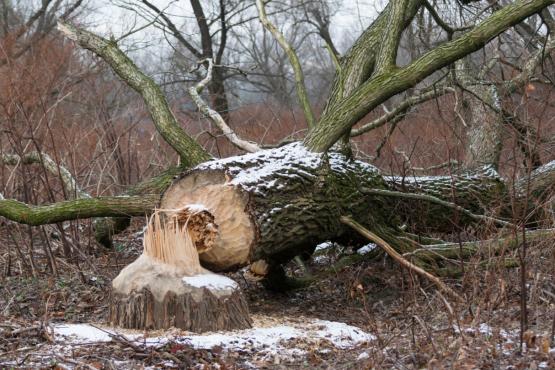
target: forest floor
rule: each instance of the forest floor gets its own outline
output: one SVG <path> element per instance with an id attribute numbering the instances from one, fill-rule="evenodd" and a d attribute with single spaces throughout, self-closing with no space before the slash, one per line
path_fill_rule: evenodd
<path id="1" fill-rule="evenodd" d="M 307 288 L 287 293 L 268 292 L 258 283 L 250 281 L 240 272 L 228 275 L 241 285 L 248 299 L 255 327 L 244 331 L 196 335 L 175 330 L 141 333 L 108 328 L 106 318 L 110 283 L 123 267 L 137 257 L 141 250 L 140 233 L 130 231 L 119 238 L 113 250 L 80 255 L 79 266 L 57 257 L 58 277 L 45 271 L 46 257 L 37 246 L 35 251 L 36 277 L 25 272 L 10 241 L 0 239 L 0 266 L 2 273 L 0 289 L 0 368 L 111 369 L 176 368 L 221 369 L 273 369 L 306 368 L 339 369 L 445 369 L 555 369 L 555 240 L 528 247 L 526 276 L 527 284 L 527 331 L 521 335 L 520 269 L 489 265 L 486 269 L 480 267 L 480 261 L 467 265 L 464 277 L 445 281 L 468 300 L 464 305 L 448 302 L 428 281 L 419 279 L 386 258 L 357 264 L 328 275 Z M 340 256 L 354 252 L 330 244 L 305 265 L 313 273 L 323 270 Z M 292 274 L 300 273 L 293 262 L 289 267 Z"/>

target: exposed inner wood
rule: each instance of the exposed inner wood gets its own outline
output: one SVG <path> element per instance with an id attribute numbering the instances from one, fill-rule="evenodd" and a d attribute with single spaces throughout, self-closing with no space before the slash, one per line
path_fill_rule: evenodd
<path id="1" fill-rule="evenodd" d="M 252 273 L 260 276 L 264 276 L 268 274 L 269 267 L 268 263 L 264 260 L 260 259 L 252 263 L 249 268 Z"/>
<path id="2" fill-rule="evenodd" d="M 150 219 L 145 232 L 143 254 L 135 261 L 123 269 L 112 283 L 112 293 L 110 305 L 110 319 L 113 324 L 127 328 L 150 329 L 157 329 L 173 327 L 194 331 L 225 330 L 250 327 L 251 322 L 246 301 L 238 285 L 232 280 L 224 276 L 217 275 L 201 267 L 197 250 L 193 242 L 189 227 L 192 220 L 199 225 L 206 220 L 213 222 L 213 217 L 199 206 L 168 212 L 156 211 Z"/>
<path id="3" fill-rule="evenodd" d="M 218 270 L 225 270 L 235 266 L 248 264 L 252 245 L 255 235 L 251 219 L 246 211 L 247 203 L 246 195 L 237 187 L 228 183 L 224 171 L 199 171 L 188 175 L 173 185 L 163 196 L 161 207 L 165 209 L 178 209 L 193 204 L 203 205 L 214 218 L 214 222 L 218 230 L 215 240 L 210 249 L 201 252 L 200 259 L 207 268 Z"/>
<path id="4" fill-rule="evenodd" d="M 178 292 L 182 290 L 180 280 L 182 276 L 189 276 L 209 272 L 200 265 L 198 254 L 193 243 L 186 226 L 178 223 L 176 218 L 167 223 L 163 223 L 164 218 L 158 210 L 151 217 L 144 234 L 144 250 L 142 255 L 135 261 L 124 268 L 112 282 L 113 290 L 122 294 L 129 294 L 133 291 L 137 291 L 147 288 L 152 292 L 157 300 L 163 300 L 168 291 Z"/>
<path id="5" fill-rule="evenodd" d="M 215 222 L 215 218 L 203 205 L 195 204 L 189 204 L 182 208 L 174 211 L 172 210 L 165 210 L 169 218 L 174 217 L 181 226 L 187 226 L 189 234 L 198 253 L 202 253 L 211 249 L 215 242 L 218 232 L 218 228 Z"/>

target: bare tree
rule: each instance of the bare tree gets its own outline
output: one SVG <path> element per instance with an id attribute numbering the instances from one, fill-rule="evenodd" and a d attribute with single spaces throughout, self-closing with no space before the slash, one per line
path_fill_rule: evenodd
<path id="1" fill-rule="evenodd" d="M 203 204 L 215 218 L 218 228 L 218 239 L 209 251 L 200 251 L 200 261 L 207 267 L 217 271 L 233 269 L 248 264 L 260 264 L 268 286 L 282 287 L 291 281 L 284 276 L 281 264 L 302 253 L 311 253 L 318 242 L 352 235 L 353 218 L 399 254 L 410 253 L 416 266 L 434 272 L 445 262 L 441 257 L 453 251 L 453 246 L 447 243 L 434 251 L 436 257 L 420 257 L 417 252 L 423 248 L 418 239 L 404 229 L 397 210 L 404 210 L 403 216 L 413 217 L 414 204 L 431 204 L 433 211 L 418 215 L 414 223 L 424 225 L 427 231 L 445 230 L 449 219 L 456 212 L 459 225 L 469 225 L 485 218 L 498 227 L 517 229 L 517 225 L 492 212 L 493 205 L 509 203 L 507 185 L 494 169 L 496 155 L 488 156 L 491 145 L 473 149 L 472 156 L 481 160 L 479 167 L 467 162 L 470 171 L 451 176 L 418 178 L 412 181 L 382 175 L 374 166 L 338 153 L 334 147 L 341 139 L 346 146 L 356 124 L 364 117 L 389 99 L 422 83 L 430 83 L 424 92 L 399 103 L 400 111 L 383 119 L 386 123 L 415 104 L 437 95 L 434 76 L 456 72 L 455 62 L 494 43 L 500 35 L 538 13 L 549 11 L 553 0 L 517 0 L 496 9 L 479 4 L 470 4 L 480 12 L 469 11 L 474 17 L 461 17 L 461 25 L 449 26 L 434 12 L 436 8 L 427 2 L 419 0 L 392 0 L 338 62 L 331 92 L 321 117 L 315 120 L 307 93 L 303 71 L 295 49 L 275 24 L 262 1 L 257 2 L 260 21 L 278 40 L 293 66 L 298 101 L 310 127 L 303 141 L 227 159 L 213 159 L 177 122 L 158 86 L 118 49 L 118 44 L 62 21 L 58 27 L 62 33 L 107 62 L 120 77 L 142 96 L 159 133 L 180 156 L 183 165 L 189 168 L 170 184 L 167 174 L 157 179 L 156 193 L 149 195 L 142 204 L 139 197 L 96 198 L 35 207 L 12 199 L 0 200 L 0 214 L 8 218 L 35 225 L 67 219 L 139 213 L 153 209 L 152 199 L 163 193 L 160 203 L 162 210 L 181 209 L 192 204 Z M 412 53 L 402 65 L 398 61 L 402 36 L 413 22 L 422 21 L 416 16 L 425 8 L 448 36 L 443 39 L 422 42 L 423 52 Z M 505 88 L 512 89 L 528 81 L 542 62 L 552 42 L 552 34 L 539 35 L 544 45 L 541 53 L 534 53 L 529 60 L 538 62 L 523 69 L 526 74 L 502 83 Z M 249 151 L 259 149 L 232 132 L 216 109 L 208 110 L 204 110 L 215 120 L 233 143 Z M 461 85 L 497 114 L 504 111 L 480 89 L 475 89 L 476 82 L 466 80 Z M 208 69 L 208 77 L 212 82 L 219 61 L 203 38 L 201 56 L 215 60 L 202 62 Z M 526 191 L 517 188 L 517 202 L 528 210 Z M 552 176 L 552 165 L 537 168 L 535 175 Z M 198 23 L 205 20 L 198 3 L 191 2 Z M 497 120 L 475 128 L 481 135 L 491 127 L 497 128 Z M 540 180 L 532 191 L 542 193 L 550 185 Z M 445 86 L 441 93 L 453 92 L 452 86 Z M 205 79 L 198 87 L 209 86 Z M 204 102 L 197 99 L 202 108 Z"/>

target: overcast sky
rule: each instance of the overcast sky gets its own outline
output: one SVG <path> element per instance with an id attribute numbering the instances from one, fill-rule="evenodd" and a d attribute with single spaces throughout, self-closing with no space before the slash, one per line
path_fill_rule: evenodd
<path id="1" fill-rule="evenodd" d="M 353 39 L 374 19 L 377 8 L 381 8 L 383 2 L 379 0 L 344 0 L 342 5 L 332 18 L 332 34 L 335 39 L 342 40 L 346 36 Z M 127 33 L 135 23 L 139 27 L 147 23 L 131 11 L 121 8 L 113 4 L 121 3 L 121 0 L 90 0 L 89 5 L 95 9 L 90 23 L 95 24 L 93 30 L 106 36 L 113 35 L 117 38 L 123 34 Z M 192 11 L 187 0 L 152 0 L 153 3 L 161 9 L 167 9 L 168 13 L 192 17 Z M 161 33 L 155 31 L 150 27 L 133 35 L 133 40 L 147 40 L 152 41 L 163 37 Z M 182 24 L 183 20 L 177 20 L 176 24 Z M 138 0 L 127 0 L 128 3 L 132 3 Z"/>

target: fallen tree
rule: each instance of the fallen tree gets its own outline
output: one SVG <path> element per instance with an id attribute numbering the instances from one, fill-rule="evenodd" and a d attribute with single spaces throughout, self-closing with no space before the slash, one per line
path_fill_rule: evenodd
<path id="1" fill-rule="evenodd" d="M 59 29 L 65 35 L 105 60 L 119 76 L 143 97 L 159 133 L 181 157 L 182 165 L 139 187 L 125 197 L 81 199 L 34 208 L 12 200 L 0 200 L 0 215 L 15 221 L 34 225 L 86 217 L 133 215 L 153 212 L 161 193 L 160 209 L 171 214 L 188 207 L 202 207 L 210 217 L 188 225 L 191 235 L 213 224 L 217 230 L 209 247 L 203 238 L 191 238 L 204 267 L 217 271 L 226 271 L 250 264 L 257 274 L 265 276 L 267 286 L 276 288 L 287 284 L 281 265 L 300 254 L 311 254 L 317 243 L 329 240 L 361 239 L 341 218 L 348 215 L 399 255 L 414 254 L 411 264 L 420 268 L 440 269 L 436 255 L 415 253 L 423 248 L 420 240 L 404 230 L 403 225 L 408 223 L 411 231 L 448 231 L 486 220 L 497 226 L 516 229 L 517 225 L 500 218 L 509 198 L 508 186 L 495 170 L 496 164 L 486 163 L 450 176 L 413 178 L 384 175 L 370 164 L 351 158 L 347 147 L 352 128 L 361 118 L 387 99 L 416 85 L 438 70 L 479 49 L 502 32 L 552 4 L 554 0 L 518 0 L 496 11 L 456 38 L 451 38 L 401 68 L 395 64 L 402 32 L 425 2 L 418 0 L 393 0 L 342 59 L 327 106 L 304 140 L 269 150 L 259 150 L 260 146 L 237 136 L 215 110 L 211 110 L 199 94 L 207 79 L 190 90 L 194 100 L 236 146 L 255 153 L 224 159 L 214 159 L 179 126 L 159 88 L 120 51 L 117 44 L 69 24 L 60 23 Z M 149 286 L 149 293 L 140 293 L 143 287 L 125 288 L 117 278 L 113 290 L 121 293 L 112 309 L 113 322 L 132 327 L 165 327 L 174 323 L 170 317 L 175 310 L 175 300 L 156 295 L 158 285 Z M 519 202 L 535 192 L 530 183 L 545 187 L 545 179 L 553 178 L 541 172 L 531 178 L 526 191 L 511 203 Z M 303 81 L 296 69 L 297 85 L 308 123 L 312 114 L 306 105 Z M 166 319 L 153 323 L 142 316 L 144 308 L 151 313 L 171 311 Z M 115 231 L 118 222 L 102 221 L 97 228 L 104 237 Z M 139 275 L 152 268 L 154 262 L 150 261 L 137 270 L 127 269 Z M 263 10 L 259 8 L 265 28 L 274 29 Z M 472 153 L 473 157 L 498 158 L 494 153 Z M 184 298 L 178 306 L 191 311 L 190 301 Z M 210 76 L 211 62 L 204 61 L 208 71 Z M 547 172 L 555 170 L 552 166 L 542 169 Z M 402 193 L 422 195 L 403 197 Z M 181 174 L 171 181 L 173 175 L 182 170 Z M 161 259 L 165 264 L 171 263 L 171 259 Z M 200 325 L 199 331 L 212 327 Z M 178 288 L 173 294 L 185 294 Z M 266 6 L 259 0 L 258 8 Z M 280 44 L 287 49 L 282 37 Z M 212 299 L 210 306 L 219 304 Z M 205 315 L 200 321 L 210 320 Z M 343 138 L 342 145 L 334 147 Z"/>

